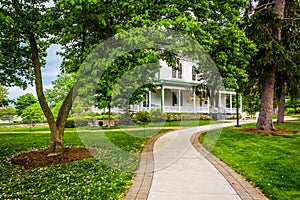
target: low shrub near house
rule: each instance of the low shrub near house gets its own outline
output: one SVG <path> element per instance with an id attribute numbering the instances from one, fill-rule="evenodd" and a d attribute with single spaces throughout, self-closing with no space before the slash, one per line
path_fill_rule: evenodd
<path id="1" fill-rule="evenodd" d="M 181 120 L 180 115 L 180 113 L 167 113 L 167 120 L 170 121 L 177 121 Z"/>
<path id="2" fill-rule="evenodd" d="M 91 119 L 91 117 L 77 117 L 75 118 L 68 118 L 66 122 L 65 128 L 73 128 L 87 126 L 89 122 Z"/>
<path id="3" fill-rule="evenodd" d="M 101 120 L 108 120 L 108 114 L 107 113 L 103 113 L 100 115 L 96 116 L 96 119 Z M 116 119 L 116 115 L 112 113 L 110 115 L 110 119 L 112 120 Z"/>
<path id="4" fill-rule="evenodd" d="M 137 123 L 139 122 L 146 123 L 151 121 L 150 117 L 150 113 L 144 110 L 140 111 L 139 111 L 134 114 L 132 118 L 134 122 L 135 121 Z"/>
<path id="5" fill-rule="evenodd" d="M 166 120 L 167 118 L 167 117 L 166 113 L 162 112 L 162 110 L 160 109 L 152 109 L 150 112 L 150 117 L 152 122 L 162 122 Z"/>

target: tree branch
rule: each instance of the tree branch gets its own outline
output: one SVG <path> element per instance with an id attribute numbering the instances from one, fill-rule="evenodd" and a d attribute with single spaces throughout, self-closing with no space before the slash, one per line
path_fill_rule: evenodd
<path id="1" fill-rule="evenodd" d="M 73 101 L 77 95 L 78 88 L 79 86 L 77 81 L 76 81 L 73 86 L 70 90 L 63 102 L 58 114 L 58 117 L 56 122 L 56 126 L 60 129 L 64 129 L 65 124 L 68 117 L 69 112 L 71 108 Z"/>
<path id="2" fill-rule="evenodd" d="M 248 15 L 251 15 L 255 12 L 260 12 L 268 8 L 268 6 L 273 5 L 276 3 L 274 2 L 268 2 L 270 3 L 266 3 L 262 5 L 256 7 L 248 12 Z"/>
<path id="3" fill-rule="evenodd" d="M 34 68 L 35 80 L 36 90 L 39 101 L 43 111 L 48 121 L 49 125 L 49 126 L 54 125 L 55 121 L 52 113 L 49 107 L 46 99 L 44 95 L 43 88 L 41 70 L 41 65 L 39 59 L 38 47 L 37 46 L 36 39 L 33 33 L 31 32 L 32 33 L 28 33 L 28 37 L 30 44 L 32 56 L 33 64 Z"/>

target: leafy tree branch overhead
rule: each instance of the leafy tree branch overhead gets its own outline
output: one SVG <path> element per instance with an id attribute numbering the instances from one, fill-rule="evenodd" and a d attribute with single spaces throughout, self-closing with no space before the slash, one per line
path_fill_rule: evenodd
<path id="1" fill-rule="evenodd" d="M 170 0 L 165 2 L 147 1 L 122 0 L 117 3 L 113 1 L 100 1 L 96 0 L 88 1 L 75 0 L 69 1 L 55 0 L 53 8 L 47 5 L 48 1 L 42 0 L 33 1 L 0 0 L 0 31 L 1 35 L 0 50 L 0 84 L 7 86 L 17 85 L 24 88 L 34 81 L 39 102 L 51 129 L 51 136 L 49 148 L 49 153 L 63 151 L 63 138 L 64 128 L 72 103 L 72 97 L 76 96 L 74 85 L 68 86 L 69 90 L 61 100 L 62 104 L 57 119 L 54 117 L 44 93 L 41 70 L 45 63 L 46 50 L 50 44 L 59 44 L 63 47 L 60 53 L 63 59 L 60 69 L 65 73 L 76 73 L 84 60 L 94 47 L 116 34 L 121 34 L 133 28 L 154 26 L 171 28 L 189 36 L 195 40 L 212 56 L 221 72 L 227 87 L 239 88 L 238 81 L 248 81 L 246 72 L 249 60 L 255 51 L 255 46 L 246 36 L 243 30 L 239 28 L 242 22 L 241 10 L 247 9 L 247 0 L 239 0 L 234 2 L 227 0 L 221 1 L 195 0 L 191 1 L 179 0 Z M 157 54 L 153 51 L 149 51 L 150 57 L 141 54 L 142 58 L 152 58 L 150 59 L 139 59 L 139 64 L 146 64 L 156 59 L 162 58 L 170 59 L 162 54 Z M 126 66 L 116 66 L 123 70 L 128 70 Z M 132 40 L 132 44 L 136 41 Z"/>

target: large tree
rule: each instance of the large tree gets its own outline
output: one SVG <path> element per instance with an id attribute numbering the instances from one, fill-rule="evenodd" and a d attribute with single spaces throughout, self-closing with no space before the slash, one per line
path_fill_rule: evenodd
<path id="1" fill-rule="evenodd" d="M 271 1 L 259 0 L 256 4 L 250 11 L 248 14 L 248 21 L 246 31 L 248 35 L 257 45 L 259 50 L 256 56 L 253 57 L 252 61 L 252 65 L 249 69 L 249 73 L 256 73 L 261 84 L 262 83 L 260 112 L 256 127 L 258 129 L 267 130 L 271 130 L 275 129 L 273 122 L 274 90 L 275 90 L 276 74 L 280 72 L 286 73 L 293 69 L 299 70 L 295 62 L 297 45 L 299 41 L 299 25 L 296 18 L 295 13 L 299 13 L 299 1 L 295 0 L 293 1 L 277 0 Z M 250 1 L 251 5 L 255 5 L 254 1 Z M 289 13 L 293 13 L 294 17 L 290 17 Z M 279 79 L 277 83 L 281 83 Z M 280 87 L 283 89 L 286 87 Z"/>
<path id="2" fill-rule="evenodd" d="M 46 55 L 46 50 L 50 45 L 52 34 L 56 33 L 51 31 L 56 30 L 52 25 L 54 19 L 59 16 L 52 15 L 51 9 L 47 5 L 47 1 L 42 0 L 38 1 L 21 1 L 17 0 L 7 1 L 0 1 L 1 21 L 0 26 L 1 36 L 1 40 L 0 44 L 1 48 L 0 59 L 1 75 L 7 74 L 7 78 L 2 79 L 4 85 L 17 85 L 25 87 L 27 83 L 32 83 L 32 79 L 34 81 L 39 102 L 49 124 L 51 132 L 51 139 L 49 149 L 49 153 L 60 152 L 63 150 L 63 134 L 64 128 L 69 111 L 71 107 L 72 99 L 72 89 L 67 95 L 63 102 L 62 106 L 59 113 L 59 117 L 55 120 L 44 94 L 41 69 L 45 64 L 44 59 Z"/>
<path id="3" fill-rule="evenodd" d="M 38 101 L 36 97 L 34 97 L 32 93 L 29 93 L 22 95 L 17 98 L 15 103 L 15 107 L 17 110 L 17 114 L 20 116 L 22 114 L 23 110 L 24 110 L 28 107 L 33 104 L 38 103 Z"/>
<path id="4" fill-rule="evenodd" d="M 16 85 L 24 86 L 34 80 L 38 99 L 51 130 L 51 139 L 48 153 L 59 152 L 63 150 L 63 138 L 64 128 L 69 111 L 72 105 L 72 98 L 76 98 L 77 84 L 72 85 L 62 103 L 57 119 L 55 119 L 46 99 L 43 90 L 41 69 L 45 64 L 46 49 L 52 43 L 59 43 L 62 47 L 61 55 L 63 59 L 61 67 L 62 71 L 68 73 L 76 73 L 87 56 L 94 47 L 106 39 L 124 31 L 137 27 L 155 26 L 160 27 L 169 27 L 193 38 L 214 58 L 224 78 L 226 86 L 238 88 L 238 81 L 246 81 L 246 67 L 249 63 L 248 61 L 255 47 L 247 38 L 244 33 L 239 27 L 241 22 L 240 12 L 246 5 L 246 0 L 238 0 L 233 3 L 229 0 L 219 1 L 198 0 L 190 1 L 181 0 L 177 1 L 171 0 L 165 2 L 124 0 L 116 2 L 111 0 L 105 1 L 94 0 L 90 1 L 75 0 L 69 1 L 54 1 L 56 7 L 48 7 L 47 1 L 41 0 L 33 1 L 1 0 L 0 5 L 0 31 L 1 35 L 0 70 L 2 85 Z M 172 55 L 158 52 L 154 49 L 147 49 L 147 53 L 155 55 L 159 58 L 166 59 L 172 64 Z M 127 64 L 120 66 L 120 72 L 124 73 L 129 65 L 127 65 L 130 61 L 126 60 Z M 138 59 L 140 65 L 150 62 L 146 59 Z M 137 40 L 129 40 L 133 45 Z M 3 73 L 10 74 L 6 78 Z M 132 52 L 137 56 L 139 52 Z"/>

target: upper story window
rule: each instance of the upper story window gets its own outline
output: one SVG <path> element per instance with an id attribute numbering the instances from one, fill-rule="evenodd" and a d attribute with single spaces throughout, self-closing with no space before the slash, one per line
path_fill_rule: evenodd
<path id="1" fill-rule="evenodd" d="M 201 81 L 202 77 L 201 75 L 195 66 L 193 66 L 192 69 L 192 80 L 195 81 Z"/>
<path id="2" fill-rule="evenodd" d="M 181 79 L 182 79 L 182 65 L 180 62 L 179 65 L 175 68 L 172 69 L 172 78 Z"/>

